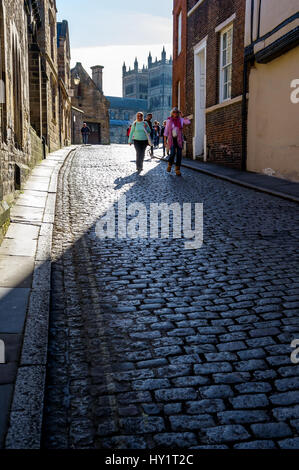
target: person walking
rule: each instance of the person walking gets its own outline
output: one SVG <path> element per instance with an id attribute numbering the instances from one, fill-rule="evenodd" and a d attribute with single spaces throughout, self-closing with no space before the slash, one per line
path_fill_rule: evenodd
<path id="1" fill-rule="evenodd" d="M 164 135 L 166 124 L 167 120 L 163 121 L 163 125 L 161 127 L 161 135 L 163 146 L 163 157 L 165 157 L 166 151 L 166 144 L 164 139 Z M 167 142 L 167 137 L 166 140 Z M 169 153 L 168 151 L 167 154 Z"/>
<path id="2" fill-rule="evenodd" d="M 181 172 L 180 170 L 182 157 L 183 141 L 183 126 L 191 124 L 190 120 L 181 116 L 181 113 L 177 107 L 174 107 L 171 112 L 171 116 L 167 120 L 165 129 L 164 134 L 164 145 L 170 147 L 170 156 L 168 162 L 167 172 L 170 173 L 175 160 L 176 158 L 176 164 L 175 171 L 177 176 L 181 176 Z"/>
<path id="3" fill-rule="evenodd" d="M 83 123 L 83 128 L 82 126 L 81 132 L 82 136 L 83 144 L 88 144 L 88 140 L 90 133 L 91 132 L 89 127 L 88 127 L 86 123 Z"/>
<path id="4" fill-rule="evenodd" d="M 152 123 L 152 117 L 153 117 L 152 113 L 148 113 L 145 120 L 149 126 L 151 131 L 150 133 L 150 137 L 153 143 L 154 135 L 154 131 Z M 151 158 L 153 158 L 154 154 L 154 147 L 155 146 L 151 145 Z"/>
<path id="5" fill-rule="evenodd" d="M 155 121 L 154 124 L 154 146 L 155 148 L 159 148 L 160 132 L 160 123 L 157 121 Z"/>
<path id="6" fill-rule="evenodd" d="M 151 129 L 147 121 L 144 121 L 144 116 L 142 112 L 138 112 L 136 116 L 136 120 L 132 125 L 129 137 L 129 145 L 132 145 L 133 141 L 136 152 L 136 167 L 139 174 L 143 169 L 143 165 L 146 147 L 149 145 L 149 140 Z"/>

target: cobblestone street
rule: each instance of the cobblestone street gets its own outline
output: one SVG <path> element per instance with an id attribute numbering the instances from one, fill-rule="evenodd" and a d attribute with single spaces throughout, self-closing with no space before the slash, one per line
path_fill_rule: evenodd
<path id="1" fill-rule="evenodd" d="M 151 449 L 160 447 L 179 448 L 299 448 L 299 366 L 291 362 L 291 341 L 299 337 L 298 208 L 295 203 L 248 189 L 187 169 L 182 169 L 182 178 L 167 174 L 165 162 L 146 159 L 143 175 L 136 174 L 135 150 L 126 146 L 82 146 L 68 158 L 61 171 L 59 180 L 53 248 L 52 293 L 46 403 L 42 446 L 49 448 Z M 183 239 L 100 240 L 95 234 L 95 224 L 123 194 L 129 202 L 156 203 L 191 202 L 204 204 L 204 244 L 199 250 L 185 250 Z"/>

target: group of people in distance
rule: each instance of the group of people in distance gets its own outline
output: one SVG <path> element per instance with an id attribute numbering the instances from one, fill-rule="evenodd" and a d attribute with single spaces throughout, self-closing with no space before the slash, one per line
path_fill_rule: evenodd
<path id="1" fill-rule="evenodd" d="M 159 141 L 161 136 L 163 140 L 163 154 L 164 158 L 167 151 L 168 161 L 167 173 L 170 173 L 175 162 L 175 172 L 177 176 L 181 176 L 181 166 L 183 143 L 184 143 L 183 126 L 190 124 L 190 120 L 182 116 L 182 112 L 176 107 L 172 109 L 171 114 L 161 127 L 157 120 L 152 125 L 152 113 L 147 113 L 145 120 L 143 112 L 136 113 L 136 119 L 127 132 L 129 146 L 133 143 L 136 151 L 136 166 L 138 174 L 142 172 L 146 148 L 149 144 L 151 156 L 153 158 L 154 147 L 159 147 Z M 85 122 L 81 130 L 83 143 L 87 145 L 90 129 Z"/>
<path id="2" fill-rule="evenodd" d="M 151 155 L 153 158 L 153 148 L 159 146 L 159 138 L 162 137 L 163 141 L 163 156 L 165 156 L 165 151 L 169 155 L 168 162 L 167 172 L 170 173 L 175 162 L 175 172 L 177 176 L 181 176 L 181 166 L 183 143 L 184 143 L 183 126 L 190 124 L 190 120 L 182 116 L 182 112 L 176 107 L 172 109 L 170 117 L 163 123 L 162 129 L 156 120 L 152 125 L 152 114 L 148 113 L 145 120 L 142 111 L 137 113 L 136 118 L 128 133 L 129 141 L 129 145 L 134 144 L 136 152 L 136 166 L 138 174 L 143 170 L 143 166 L 145 151 L 149 144 L 151 148 Z"/>

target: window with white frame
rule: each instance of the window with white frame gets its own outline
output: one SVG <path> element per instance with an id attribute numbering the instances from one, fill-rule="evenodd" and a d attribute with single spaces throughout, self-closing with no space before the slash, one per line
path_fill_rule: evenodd
<path id="1" fill-rule="evenodd" d="M 181 52 L 182 48 L 182 11 L 181 11 L 178 17 L 178 52 L 177 50 L 178 56 Z"/>
<path id="2" fill-rule="evenodd" d="M 225 29 L 221 32 L 220 45 L 220 102 L 223 102 L 231 98 L 232 71 L 232 63 L 233 29 L 233 25 L 231 25 Z"/>

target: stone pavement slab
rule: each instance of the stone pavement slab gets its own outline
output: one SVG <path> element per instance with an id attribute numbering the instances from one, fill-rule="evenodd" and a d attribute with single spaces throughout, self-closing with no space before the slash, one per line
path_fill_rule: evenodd
<path id="1" fill-rule="evenodd" d="M 29 257 L 34 257 L 36 251 L 37 243 L 37 239 L 33 239 L 29 238 L 22 240 L 18 238 L 9 238 L 5 237 L 1 245 L 0 250 L 0 255 L 4 255 L 22 257 L 28 256 Z M 24 236 L 26 236 L 26 230 L 24 230 Z"/>
<path id="2" fill-rule="evenodd" d="M 76 147 L 68 147 L 48 156 L 32 173 L 11 212 L 11 224 L 0 248 L 0 338 L 5 342 L 6 364 L 0 364 L 0 449 L 3 445 L 7 434 L 7 447 L 39 448 L 40 444 L 43 407 L 44 384 L 48 334 L 48 324 L 51 260 L 51 244 L 55 210 L 57 175 L 64 161 Z M 21 441 L 27 445 L 22 446 Z M 10 407 L 12 411 L 9 416 Z"/>
<path id="3" fill-rule="evenodd" d="M 47 192 L 33 191 L 29 190 L 25 190 L 22 195 L 18 198 L 18 205 L 21 206 L 25 206 L 43 208 L 46 202 L 47 196 Z"/>
<path id="4" fill-rule="evenodd" d="M 18 334 L 0 334 L 0 340 L 4 341 L 5 347 L 5 364 L 1 364 L 0 385 L 13 383 L 15 378 L 17 369 L 19 356 L 21 345 L 22 335 Z"/>
<path id="5" fill-rule="evenodd" d="M 0 447 L 1 449 L 4 443 L 4 440 L 7 427 L 7 422 L 9 414 L 9 407 L 11 402 L 13 391 L 13 385 L 11 384 L 7 384 L 3 385 L 0 385 Z"/>
<path id="6" fill-rule="evenodd" d="M 34 257 L 24 256 L 0 255 L 0 287 L 13 287 L 30 288 L 32 284 L 33 273 L 34 269 Z"/>
<path id="7" fill-rule="evenodd" d="M 15 222 L 25 222 L 31 224 L 33 223 L 37 224 L 41 224 L 41 223 L 43 219 L 44 208 L 42 207 L 25 206 L 19 205 L 18 206 L 18 202 L 11 210 L 11 219 Z"/>
<path id="8" fill-rule="evenodd" d="M 0 287 L 0 333 L 16 333 L 21 334 L 23 330 L 25 320 L 28 301 L 29 300 L 30 290 L 29 288 L 8 288 Z"/>

